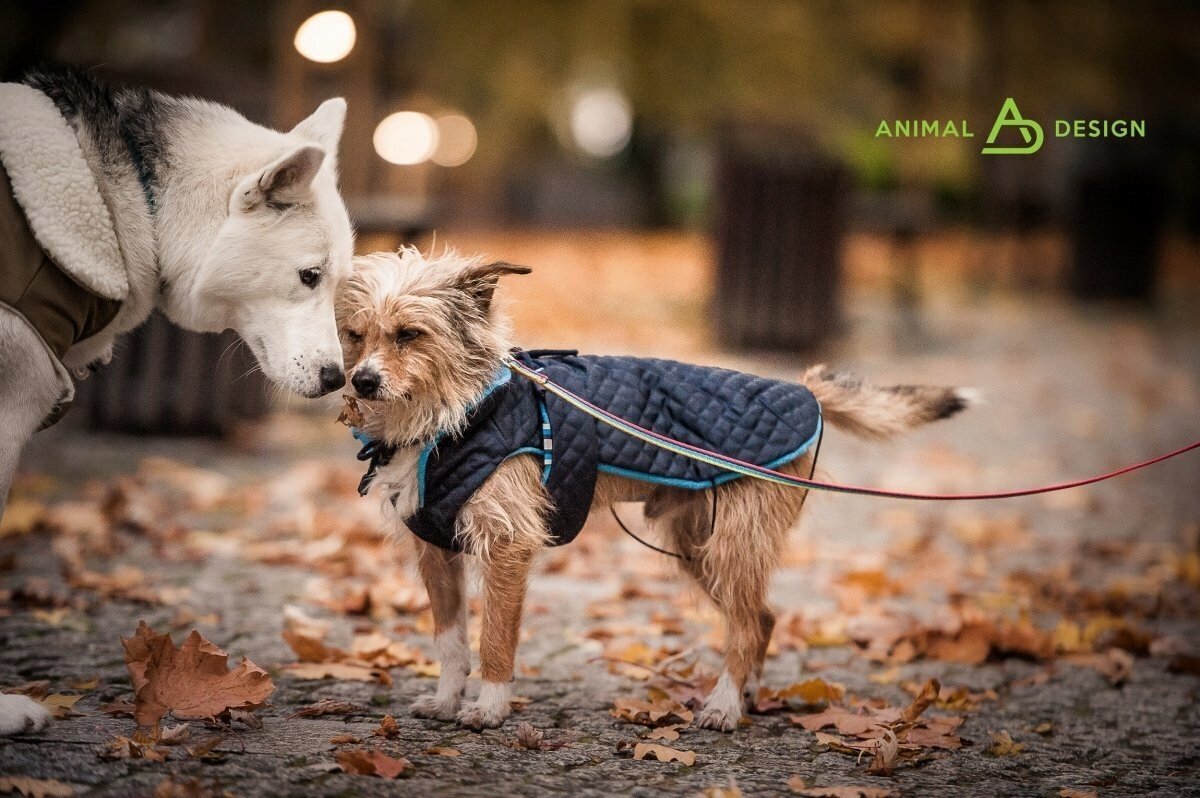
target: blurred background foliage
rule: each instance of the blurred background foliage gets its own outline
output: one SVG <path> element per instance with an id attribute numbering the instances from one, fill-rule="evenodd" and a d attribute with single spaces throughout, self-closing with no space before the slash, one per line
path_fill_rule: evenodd
<path id="1" fill-rule="evenodd" d="M 1168 219 L 1193 231 L 1200 227 L 1197 141 L 1200 137 L 1200 7 L 1190 3 L 1069 0 L 1057 3 L 926 0 L 834 2 L 683 0 L 361 0 L 339 3 L 214 0 L 64 0 L 51 3 L 5 3 L 0 14 L 0 70 L 8 79 L 46 57 L 97 66 L 105 73 L 228 101 L 253 116 L 286 124 L 303 109 L 280 102 L 279 71 L 304 70 L 306 102 L 328 93 L 352 94 L 375 123 L 390 109 L 456 110 L 470 117 L 479 132 L 478 151 L 458 168 L 400 169 L 431 172 L 348 186 L 351 194 L 374 185 L 439 196 L 443 213 L 498 221 L 700 225 L 710 204 L 715 142 L 723 125 L 748 123 L 787 130 L 847 164 L 858 186 L 868 192 L 918 190 L 954 219 L 974 220 L 1016 214 L 1003 206 L 1034 206 L 1040 216 L 1068 213 L 1068 186 L 1089 158 L 1106 157 L 1114 147 L 1092 140 L 1049 140 L 1036 160 L 980 158 L 978 149 L 1004 97 L 1017 97 L 1023 114 L 1041 120 L 1085 118 L 1147 119 L 1147 140 L 1119 142 L 1119 156 L 1155 168 L 1170 185 Z M 631 142 L 610 158 L 589 158 L 570 145 L 570 106 L 581 92 L 610 87 L 627 99 L 632 115 Z M 296 21 L 326 8 L 341 8 L 354 16 L 360 39 L 348 62 L 311 68 L 289 47 Z M 880 119 L 967 120 L 976 139 L 876 139 Z M 396 171 L 359 143 L 375 171 Z"/>

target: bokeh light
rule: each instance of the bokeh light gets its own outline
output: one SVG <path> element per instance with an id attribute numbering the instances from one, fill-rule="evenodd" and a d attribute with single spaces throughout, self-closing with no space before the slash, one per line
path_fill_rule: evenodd
<path id="1" fill-rule="evenodd" d="M 583 90 L 575 99 L 571 109 L 570 124 L 572 137 L 577 147 L 587 155 L 598 158 L 606 158 L 617 154 L 629 143 L 632 131 L 632 112 L 631 105 L 622 93 L 612 88 Z"/>
<path id="2" fill-rule="evenodd" d="M 335 10 L 327 10 L 311 16 L 301 24 L 296 33 L 294 43 L 298 52 L 306 58 L 319 63 L 332 63 L 345 58 L 352 50 L 355 44 L 357 34 L 354 21 L 346 12 Z"/>
<path id="3" fill-rule="evenodd" d="M 477 131 L 471 120 L 460 114 L 449 114 L 436 119 L 438 134 L 438 143 L 431 159 L 440 166 L 453 167 L 466 163 L 475 152 L 478 141 Z"/>
<path id="4" fill-rule="evenodd" d="M 438 148 L 438 126 L 431 117 L 423 113 L 410 111 L 392 113 L 382 120 L 376 128 L 373 137 L 373 142 L 376 152 L 385 160 L 396 165 L 414 165 L 428 161 Z"/>

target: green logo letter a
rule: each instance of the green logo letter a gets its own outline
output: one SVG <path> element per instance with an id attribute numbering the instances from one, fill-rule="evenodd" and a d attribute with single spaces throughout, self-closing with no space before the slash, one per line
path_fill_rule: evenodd
<path id="1" fill-rule="evenodd" d="M 982 154 L 1031 154 L 1037 152 L 1042 145 L 1044 138 L 1042 127 L 1036 122 L 1022 117 L 1013 98 L 1006 99 L 988 137 L 986 146 L 981 150 Z M 989 145 L 994 144 L 1001 130 L 1007 126 L 1017 126 L 1027 146 L 1023 147 L 994 147 Z"/>

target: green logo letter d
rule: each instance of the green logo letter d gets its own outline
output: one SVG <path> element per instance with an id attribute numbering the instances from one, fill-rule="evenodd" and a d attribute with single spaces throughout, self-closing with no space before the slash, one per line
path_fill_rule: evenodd
<path id="1" fill-rule="evenodd" d="M 987 139 L 987 145 L 981 150 L 982 154 L 1031 154 L 1037 152 L 1042 145 L 1044 138 L 1042 127 L 1036 122 L 1022 117 L 1013 98 L 1006 99 Z M 1000 132 L 1005 126 L 1016 126 L 1027 146 L 1023 147 L 992 147 Z"/>

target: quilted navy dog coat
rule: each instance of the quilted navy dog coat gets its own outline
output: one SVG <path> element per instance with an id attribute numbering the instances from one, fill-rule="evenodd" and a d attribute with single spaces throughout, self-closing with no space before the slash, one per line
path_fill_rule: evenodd
<path id="1" fill-rule="evenodd" d="M 425 447 L 418 459 L 418 511 L 405 522 L 414 534 L 432 544 L 458 552 L 455 521 L 461 507 L 502 461 L 518 455 L 537 456 L 543 464 L 542 479 L 553 501 L 549 525 L 555 546 L 571 542 L 588 516 L 599 471 L 697 491 L 735 479 L 740 475 L 657 448 L 598 421 L 505 367 L 473 410 L 466 428 L 460 435 L 439 437 Z M 517 354 L 524 363 L 557 384 L 628 421 L 683 442 L 773 469 L 804 454 L 821 434 L 821 414 L 818 402 L 807 387 L 728 370 L 657 359 L 582 355 L 543 351 Z M 373 460 L 359 490 L 364 493 L 377 465 L 391 457 L 375 443 L 368 443 L 359 458 Z"/>

